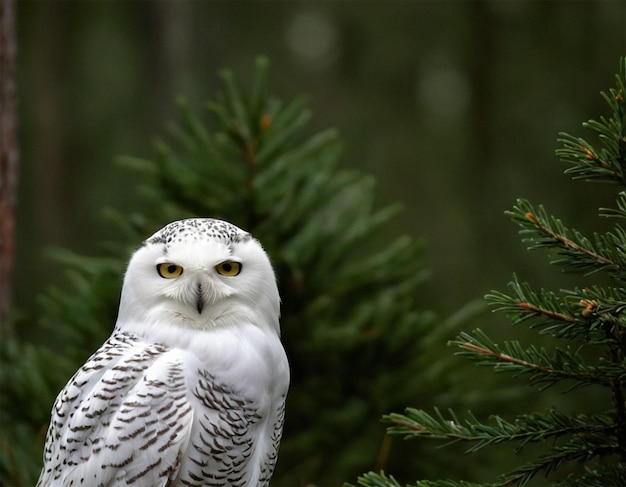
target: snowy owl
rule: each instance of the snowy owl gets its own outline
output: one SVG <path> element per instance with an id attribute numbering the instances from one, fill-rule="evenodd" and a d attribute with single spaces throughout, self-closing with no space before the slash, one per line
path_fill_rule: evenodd
<path id="1" fill-rule="evenodd" d="M 172 222 L 146 240 L 130 259 L 123 283 L 118 317 L 112 336 L 83 364 L 55 400 L 44 453 L 44 465 L 37 487 L 172 486 L 268 486 L 274 467 L 282 431 L 289 376 L 288 362 L 279 337 L 279 296 L 271 264 L 260 244 L 250 234 L 229 223 L 215 219 L 199 218 Z"/>

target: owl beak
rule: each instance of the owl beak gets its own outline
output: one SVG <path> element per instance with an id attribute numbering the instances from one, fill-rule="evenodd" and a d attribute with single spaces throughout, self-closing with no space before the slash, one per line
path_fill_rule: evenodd
<path id="1" fill-rule="evenodd" d="M 199 284 L 198 283 L 197 292 L 196 303 L 196 307 L 198 311 L 199 314 L 201 314 L 204 306 L 204 301 L 203 301 L 201 285 Z"/>

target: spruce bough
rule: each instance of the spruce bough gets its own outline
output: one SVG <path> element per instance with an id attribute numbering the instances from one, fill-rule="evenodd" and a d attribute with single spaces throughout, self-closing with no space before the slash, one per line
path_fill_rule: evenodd
<path id="1" fill-rule="evenodd" d="M 429 438 L 467 445 L 467 453 L 474 453 L 493 445 L 512 444 L 516 452 L 531 444 L 543 446 L 543 452 L 498 477 L 491 483 L 476 483 L 455 480 L 417 481 L 414 487 L 485 487 L 524 486 L 540 475 L 545 475 L 544 483 L 566 487 L 623 487 L 626 483 L 626 233 L 624 226 L 626 215 L 626 60 L 622 58 L 615 88 L 602 94 L 612 114 L 582 125 L 598 134 L 598 144 L 594 145 L 582 138 L 562 133 L 558 139 L 562 146 L 557 152 L 558 157 L 571 166 L 565 171 L 576 179 L 617 185 L 614 208 L 600 208 L 599 217 L 616 219 L 612 230 L 589 237 L 567 225 L 544 209 L 521 198 L 507 215 L 522 228 L 520 232 L 529 249 L 545 249 L 552 257 L 551 263 L 567 271 L 581 273 L 580 287 L 556 292 L 536 289 L 514 276 L 506 292 L 494 291 L 485 296 L 487 301 L 497 311 L 507 313 L 513 324 L 526 326 L 538 333 L 550 335 L 562 344 L 552 349 L 532 345 L 526 346 L 515 340 L 497 344 L 480 329 L 460 334 L 451 344 L 460 348 L 459 354 L 497 371 L 509 372 L 542 390 L 556 385 L 563 386 L 564 393 L 587 386 L 597 402 L 603 397 L 596 388 L 607 390 L 609 399 L 600 413 L 566 413 L 555 408 L 529 414 L 520 414 L 512 421 L 496 415 L 484 422 L 470 412 L 462 417 L 453 411 L 430 413 L 412 408 L 385 416 L 389 433 L 410 438 Z M 400 487 L 394 476 L 371 472 L 360 477 L 357 483 L 363 487 Z"/>

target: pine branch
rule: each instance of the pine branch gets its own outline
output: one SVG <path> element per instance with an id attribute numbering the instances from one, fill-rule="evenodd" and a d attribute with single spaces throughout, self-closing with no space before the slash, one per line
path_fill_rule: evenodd
<path id="1" fill-rule="evenodd" d="M 533 327 L 543 328 L 544 333 L 548 333 L 558 338 L 567 338 L 572 339 L 578 336 L 587 336 L 590 328 L 585 318 L 581 313 L 585 308 L 579 306 L 574 308 L 570 300 L 563 300 L 553 292 L 542 290 L 537 292 L 532 289 L 529 284 L 519 282 L 516 275 L 513 275 L 513 280 L 508 284 L 509 294 L 493 291 L 485 296 L 487 303 L 495 307 L 494 312 L 505 312 L 511 317 L 513 324 L 519 324 L 527 320 L 533 320 Z"/>
<path id="2" fill-rule="evenodd" d="M 550 438 L 558 438 L 568 435 L 591 437 L 601 434 L 614 434 L 614 417 L 607 415 L 586 415 L 568 416 L 556 410 L 549 410 L 544 414 L 536 413 L 528 415 L 520 415 L 511 423 L 498 416 L 491 416 L 492 424 L 481 423 L 471 412 L 466 420 L 460 420 L 452 410 L 448 411 L 448 419 L 436 408 L 434 416 L 422 410 L 407 408 L 404 414 L 393 413 L 382 418 L 387 422 L 393 424 L 388 429 L 389 434 L 402 435 L 406 438 L 423 437 L 445 440 L 450 444 L 462 441 L 471 443 L 467 450 L 469 454 L 489 446 L 511 441 L 520 442 L 519 450 L 529 443 L 542 442 Z"/>
<path id="3" fill-rule="evenodd" d="M 573 165 L 565 172 L 573 175 L 573 179 L 583 179 L 618 184 L 626 187 L 626 103 L 625 99 L 626 93 L 624 85 L 626 78 L 626 58 L 621 58 L 619 72 L 616 76 L 616 88 L 610 89 L 608 94 L 602 91 L 602 96 L 608 105 L 613 115 L 608 118 L 602 117 L 597 121 L 593 119 L 582 125 L 596 132 L 603 147 L 598 151 L 584 139 L 561 133 L 559 141 L 563 144 L 563 148 L 556 151 L 557 155 L 564 161 Z"/>
<path id="4" fill-rule="evenodd" d="M 379 473 L 369 472 L 358 478 L 358 485 L 362 487 L 401 487 L 401 484 L 392 476 L 388 476 L 383 472 Z M 345 483 L 343 487 L 353 487 Z"/>
<path id="5" fill-rule="evenodd" d="M 533 346 L 524 349 L 517 341 L 509 341 L 499 345 L 495 344 L 480 330 L 474 330 L 473 334 L 463 333 L 451 343 L 465 350 L 457 354 L 466 356 L 482 365 L 490 365 L 498 372 L 502 371 L 511 372 L 515 375 L 526 374 L 530 376 L 528 380 L 531 385 L 539 385 L 544 389 L 565 380 L 570 380 L 575 383 L 567 389 L 597 384 L 611 387 L 612 381 L 620 381 L 626 379 L 626 371 L 623 363 L 615 363 L 605 360 L 600 360 L 599 365 L 594 366 L 586 363 L 579 351 L 574 351 L 569 348 L 557 348 L 552 352 Z"/>
<path id="6" fill-rule="evenodd" d="M 618 194 L 616 198 L 616 202 L 617 208 L 600 208 L 600 216 L 606 217 L 608 218 L 612 217 L 626 219 L 626 192 L 623 191 Z M 621 225 L 619 228 L 622 229 Z"/>
<path id="7" fill-rule="evenodd" d="M 511 472 L 502 477 L 506 485 L 510 485 L 522 487 L 528 483 L 531 479 L 540 473 L 542 473 L 546 476 L 553 471 L 557 470 L 567 463 L 574 462 L 587 462 L 596 457 L 602 457 L 619 454 L 619 447 L 616 441 L 612 441 L 605 435 L 580 436 L 575 436 L 568 441 L 563 445 L 556 445 L 551 448 L 549 452 Z"/>
<path id="8" fill-rule="evenodd" d="M 612 464 L 604 466 L 598 466 L 592 469 L 586 467 L 585 474 L 578 477 L 571 477 L 558 483 L 558 487 L 623 487 L 626 482 L 626 467 L 622 464 Z M 477 483 L 453 480 L 434 480 L 436 481 L 423 480 L 411 485 L 411 487 L 504 487 L 512 485 L 523 485 L 515 482 L 521 481 L 525 482 L 531 478 L 524 480 L 522 472 L 518 472 L 519 477 L 503 477 L 499 482 L 493 483 Z M 358 478 L 358 485 L 362 487 L 401 487 L 401 484 L 392 476 L 388 476 L 384 472 L 378 473 L 370 472 Z M 350 487 L 347 483 L 344 487 Z"/>
<path id="9" fill-rule="evenodd" d="M 384 472 L 378 473 L 370 472 L 358 478 L 358 485 L 362 487 L 401 487 L 401 484 L 392 476 L 387 476 Z M 504 485 L 501 483 L 488 484 L 482 483 L 479 484 L 465 481 L 445 480 L 441 480 L 431 481 L 426 480 L 422 481 L 419 481 L 410 487 L 500 487 Z M 344 487 L 350 487 L 347 483 Z"/>
<path id="10" fill-rule="evenodd" d="M 610 465 L 603 465 L 597 466 L 592 469 L 586 467 L 585 472 L 582 476 L 567 479 L 559 484 L 559 487 L 623 487 L 626 483 L 626 465 L 622 464 L 614 464 Z"/>
<path id="11" fill-rule="evenodd" d="M 522 227 L 520 234 L 525 235 L 523 241 L 527 243 L 529 249 L 545 248 L 550 249 L 555 249 L 558 257 L 550 263 L 557 265 L 562 265 L 565 270 L 573 270 L 580 271 L 590 274 L 601 271 L 605 271 L 615 275 L 622 269 L 626 268 L 626 257 L 614 243 L 618 239 L 616 235 L 609 233 L 602 235 L 594 234 L 593 242 L 576 230 L 568 228 L 557 218 L 548 214 L 542 206 L 535 208 L 526 200 L 518 199 L 517 204 L 512 211 L 506 212 L 508 216 Z"/>
<path id="12" fill-rule="evenodd" d="M 535 291 L 526 283 L 520 283 L 515 274 L 508 286 L 509 293 L 493 291 L 485 296 L 487 303 L 495 307 L 494 311 L 507 313 L 514 324 L 519 324 L 528 320 L 532 321 L 531 328 L 541 328 L 542 333 L 571 341 L 578 340 L 588 344 L 604 344 L 612 340 L 616 346 L 624 346 L 622 331 L 626 323 L 626 289 L 621 287 L 614 288 L 593 286 L 566 292 L 564 298 L 545 290 Z"/>
<path id="13" fill-rule="evenodd" d="M 500 482 L 492 485 L 505 485 L 524 486 L 535 476 L 541 473 L 546 475 L 570 462 L 587 461 L 592 458 L 619 455 L 620 449 L 615 428 L 615 418 L 611 415 L 587 415 L 567 416 L 553 409 L 544 414 L 519 415 L 514 422 L 509 422 L 498 416 L 493 416 L 490 424 L 483 423 L 470 413 L 467 419 L 461 421 L 453 411 L 449 411 L 449 418 L 444 417 L 436 408 L 434 417 L 422 410 L 407 408 L 404 414 L 393 414 L 386 416 L 385 420 L 393 425 L 387 429 L 389 433 L 402 435 L 407 438 L 420 437 L 447 440 L 447 445 L 461 441 L 471 443 L 466 452 L 471 453 L 492 445 L 514 441 L 519 443 L 517 452 L 529 443 L 542 443 L 551 438 L 561 441 L 552 445 L 547 452 L 536 459 L 500 477 Z M 443 483 L 418 483 L 417 486 L 440 485 L 473 485 L 452 481 L 443 481 Z M 563 437 L 570 437 L 567 441 L 563 442 Z M 373 476 L 378 482 L 382 479 Z"/>

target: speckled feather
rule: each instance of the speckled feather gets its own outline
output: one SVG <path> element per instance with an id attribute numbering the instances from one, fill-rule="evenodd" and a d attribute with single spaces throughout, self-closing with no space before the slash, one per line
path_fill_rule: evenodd
<path id="1" fill-rule="evenodd" d="M 210 239 L 215 239 L 234 244 L 251 238 L 250 234 L 227 222 L 213 219 L 201 219 L 197 218 L 177 221 L 170 223 L 147 240 L 146 243 L 155 244 L 163 244 L 167 247 L 177 243 L 190 240 L 194 241 Z"/>
<path id="2" fill-rule="evenodd" d="M 273 472 L 281 436 L 289 376 L 286 358 L 278 337 L 278 296 L 271 267 L 260 246 L 249 234 L 228 223 L 209 219 L 195 219 L 172 223 L 148 239 L 131 260 L 125 280 L 119 317 L 113 334 L 72 377 L 55 401 L 44 454 L 44 466 L 37 487 L 76 486 L 137 486 L 141 487 L 190 486 L 268 486 Z M 185 266 L 185 280 L 173 283 L 186 289 L 194 285 L 212 288 L 210 296 L 169 292 L 172 283 L 144 276 L 155 263 L 172 254 Z M 211 274 L 212 265 L 226 259 L 235 259 L 251 270 L 240 281 Z M 207 299 L 212 307 L 201 313 L 192 306 L 191 299 Z M 155 312 L 146 312 L 153 302 L 157 304 Z M 166 313 L 175 306 L 175 313 Z"/>

